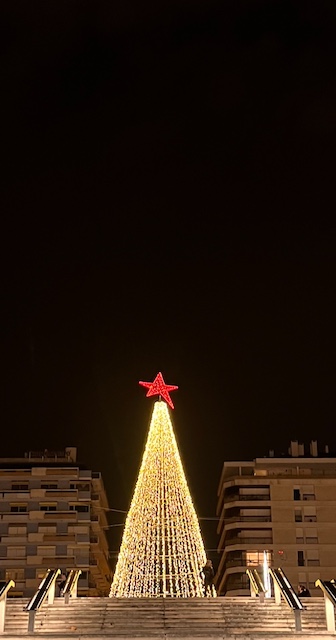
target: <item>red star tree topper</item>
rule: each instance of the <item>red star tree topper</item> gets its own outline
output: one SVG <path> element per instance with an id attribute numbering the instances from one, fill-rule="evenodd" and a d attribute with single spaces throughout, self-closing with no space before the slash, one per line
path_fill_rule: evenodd
<path id="1" fill-rule="evenodd" d="M 155 378 L 153 382 L 147 382 L 139 381 L 139 384 L 143 386 L 148 389 L 146 396 L 147 397 L 158 395 L 162 397 L 172 409 L 174 409 L 174 405 L 170 397 L 169 392 L 178 389 L 178 386 L 174 385 L 169 385 L 165 384 L 163 377 L 160 371 Z"/>

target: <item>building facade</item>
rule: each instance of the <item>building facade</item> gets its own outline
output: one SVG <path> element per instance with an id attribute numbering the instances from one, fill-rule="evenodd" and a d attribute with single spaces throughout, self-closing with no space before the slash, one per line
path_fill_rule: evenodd
<path id="1" fill-rule="evenodd" d="M 89 470 L 76 462 L 77 450 L 70 447 L 61 452 L 29 452 L 22 458 L 0 459 L 0 580 L 14 579 L 16 586 L 10 592 L 11 596 L 32 596 L 48 568 L 59 568 L 65 573 L 72 568 L 79 568 L 82 572 L 78 584 L 78 594 L 83 596 L 108 595 L 111 581 L 108 545 L 106 535 L 108 502 L 100 473 Z"/>
<path id="2" fill-rule="evenodd" d="M 217 532 L 219 536 L 218 551 L 220 557 L 216 578 L 216 586 L 219 595 L 248 595 L 249 583 L 245 570 L 252 567 L 262 569 L 265 551 L 269 565 L 282 568 L 295 589 L 299 583 L 305 584 L 313 595 L 320 595 L 321 591 L 315 588 L 315 582 L 318 578 L 327 580 L 336 577 L 336 457 L 329 455 L 327 446 L 323 454 L 318 454 L 317 441 L 310 443 L 310 453 L 305 455 L 304 446 L 292 441 L 287 457 L 274 457 L 274 451 L 268 457 L 260 458 L 247 462 L 225 462 L 223 468 L 218 491 L 217 513 L 219 520 Z"/>

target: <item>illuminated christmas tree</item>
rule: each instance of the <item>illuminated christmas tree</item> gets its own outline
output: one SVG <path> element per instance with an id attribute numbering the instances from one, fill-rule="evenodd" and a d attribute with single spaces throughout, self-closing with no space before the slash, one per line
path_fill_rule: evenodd
<path id="1" fill-rule="evenodd" d="M 165 384 L 160 372 L 152 383 L 139 383 L 148 388 L 147 396 L 160 395 L 160 400 L 155 402 L 143 458 L 130 508 L 128 513 L 113 581 L 110 593 L 110 597 L 192 597 L 203 596 L 203 584 L 201 572 L 206 560 L 205 550 L 197 517 L 189 491 L 173 429 L 168 407 L 173 405 L 169 393 L 178 387 Z"/>

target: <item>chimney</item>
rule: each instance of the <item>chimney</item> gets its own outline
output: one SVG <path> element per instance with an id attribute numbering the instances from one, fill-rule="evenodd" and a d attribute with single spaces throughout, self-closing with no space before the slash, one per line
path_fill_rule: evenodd
<path id="1" fill-rule="evenodd" d="M 289 455 L 293 457 L 298 457 L 299 453 L 299 448 L 298 441 L 291 441 L 290 446 L 288 450 Z"/>
<path id="2" fill-rule="evenodd" d="M 310 452 L 311 456 L 316 457 L 318 456 L 318 449 L 317 442 L 316 440 L 312 440 L 310 443 Z"/>
<path id="3" fill-rule="evenodd" d="M 76 462 L 77 454 L 77 448 L 75 447 L 66 447 L 65 450 L 65 455 L 69 462 Z"/>
<path id="4" fill-rule="evenodd" d="M 300 456 L 304 456 L 304 444 L 301 444 L 301 442 L 298 446 L 298 455 Z"/>

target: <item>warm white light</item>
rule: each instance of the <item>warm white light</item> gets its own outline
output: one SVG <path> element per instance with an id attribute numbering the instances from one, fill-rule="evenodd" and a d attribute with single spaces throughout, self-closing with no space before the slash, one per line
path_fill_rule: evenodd
<path id="1" fill-rule="evenodd" d="M 271 593 L 271 584 L 269 571 L 268 556 L 267 552 L 265 550 L 263 553 L 263 578 L 264 586 L 266 590 L 265 592 L 265 596 L 266 598 L 270 598 L 272 594 Z"/>
<path id="2" fill-rule="evenodd" d="M 127 517 L 116 568 L 110 593 L 110 597 L 188 597 L 203 596 L 203 588 L 200 573 L 206 561 L 206 555 L 197 516 L 190 494 L 179 453 L 167 405 L 163 400 L 155 403 L 146 445 L 132 501 Z"/>

